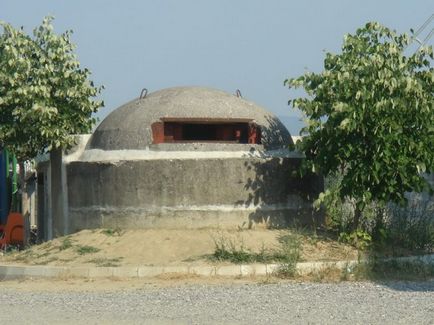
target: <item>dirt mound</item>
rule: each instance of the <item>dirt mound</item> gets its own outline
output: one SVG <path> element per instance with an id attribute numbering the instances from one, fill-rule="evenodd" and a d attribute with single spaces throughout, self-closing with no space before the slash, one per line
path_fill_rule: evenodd
<path id="1" fill-rule="evenodd" d="M 107 266 L 146 265 L 171 265 L 217 263 L 209 258 L 215 252 L 216 244 L 224 243 L 227 247 L 248 252 L 258 252 L 266 250 L 278 250 L 281 245 L 281 239 L 289 234 L 290 230 L 272 230 L 264 229 L 246 230 L 242 229 L 232 230 L 201 229 L 189 230 L 172 230 L 154 229 L 142 230 L 99 229 L 95 230 L 84 230 L 68 236 L 57 238 L 39 245 L 35 245 L 23 251 L 6 253 L 0 259 L 0 263 L 7 264 L 56 265 L 72 265 L 77 266 L 84 265 Z M 330 261 L 357 258 L 357 251 L 350 246 L 328 240 L 299 235 L 301 242 L 301 261 Z"/>

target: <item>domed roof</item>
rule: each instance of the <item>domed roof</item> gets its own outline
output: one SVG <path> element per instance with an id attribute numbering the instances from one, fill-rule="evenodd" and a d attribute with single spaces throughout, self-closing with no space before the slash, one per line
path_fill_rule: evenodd
<path id="1" fill-rule="evenodd" d="M 151 93 L 144 98 L 135 99 L 118 108 L 108 115 L 97 128 L 93 134 L 88 149 L 117 150 L 130 149 L 137 150 L 149 148 L 153 141 L 152 124 L 168 118 L 173 119 L 234 120 L 250 120 L 260 127 L 262 145 L 267 149 L 287 148 L 292 142 L 289 132 L 276 116 L 255 104 L 244 99 L 218 90 L 199 87 L 178 87 L 165 89 Z"/>

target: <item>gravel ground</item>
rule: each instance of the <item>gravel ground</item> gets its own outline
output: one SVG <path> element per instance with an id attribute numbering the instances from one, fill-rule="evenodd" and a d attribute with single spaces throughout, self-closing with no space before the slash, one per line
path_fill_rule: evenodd
<path id="1" fill-rule="evenodd" d="M 151 287 L 143 289 L 106 292 L 96 291 L 83 292 L 65 291 L 23 291 L 0 287 L 0 323 L 27 324 L 260 324 L 413 324 L 434 324 L 434 281 L 421 283 L 392 282 L 380 284 L 370 283 L 342 283 L 336 284 L 302 283 L 209 285 L 187 285 L 172 287 Z"/>

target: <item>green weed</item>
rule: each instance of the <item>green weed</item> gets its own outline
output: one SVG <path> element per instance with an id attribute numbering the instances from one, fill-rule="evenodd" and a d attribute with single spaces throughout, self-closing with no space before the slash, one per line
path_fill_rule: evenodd
<path id="1" fill-rule="evenodd" d="M 234 241 L 223 237 L 218 239 L 214 239 L 215 249 L 214 254 L 209 259 L 220 261 L 229 261 L 233 263 L 246 263 L 253 262 L 255 254 L 251 252 L 245 248 L 242 242 L 237 245 Z"/>
<path id="2" fill-rule="evenodd" d="M 280 273 L 291 274 L 295 272 L 289 271 L 290 267 L 295 269 L 295 264 L 299 261 L 301 250 L 301 236 L 291 234 L 283 236 L 279 239 L 280 245 L 279 249 L 267 249 L 263 244 L 259 252 L 254 252 L 246 248 L 241 240 L 237 244 L 234 240 L 228 239 L 223 236 L 217 239 L 214 239 L 215 247 L 214 254 L 208 257 L 214 261 L 228 261 L 235 264 L 248 263 L 270 263 L 277 262 L 282 263 L 282 269 L 285 269 Z"/>
<path id="3" fill-rule="evenodd" d="M 89 260 L 88 262 L 91 263 L 95 264 L 98 267 L 116 267 L 120 266 L 120 263 L 122 259 L 122 257 L 117 257 L 119 258 L 97 258 Z"/>
<path id="4" fill-rule="evenodd" d="M 92 246 L 88 246 L 86 245 L 84 246 L 78 246 L 76 250 L 76 252 L 80 255 L 90 254 L 99 252 L 100 250 L 101 249 Z"/>
<path id="5" fill-rule="evenodd" d="M 65 237 L 62 241 L 60 247 L 59 245 L 59 250 L 61 251 L 71 248 L 73 245 L 72 241 L 70 237 Z"/>
<path id="6" fill-rule="evenodd" d="M 105 229 L 100 232 L 108 236 L 121 236 L 123 234 L 123 230 L 121 228 L 117 227 L 113 229 L 111 228 Z"/>

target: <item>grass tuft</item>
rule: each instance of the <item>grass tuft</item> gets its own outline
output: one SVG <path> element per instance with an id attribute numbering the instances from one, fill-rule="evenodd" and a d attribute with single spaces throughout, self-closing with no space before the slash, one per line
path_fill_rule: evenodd
<path id="1" fill-rule="evenodd" d="M 123 234 L 123 230 L 121 228 L 117 227 L 113 229 L 112 228 L 106 229 L 104 229 L 100 232 L 108 236 L 121 236 Z"/>
<path id="2" fill-rule="evenodd" d="M 235 264 L 248 263 L 272 263 L 276 262 L 281 264 L 276 274 L 280 277 L 293 277 L 296 272 L 296 263 L 300 260 L 301 248 L 301 236 L 293 233 L 283 236 L 279 240 L 281 246 L 277 249 L 266 249 L 263 245 L 259 252 L 254 252 L 245 248 L 244 243 L 241 241 L 237 243 L 233 240 L 226 238 L 222 236 L 214 240 L 215 246 L 215 252 L 208 258 L 213 261 L 228 261 Z"/>
<path id="3" fill-rule="evenodd" d="M 71 248 L 73 246 L 71 238 L 68 236 L 69 237 L 65 237 L 61 243 L 60 247 L 59 245 L 59 250 L 61 251 Z"/>
<path id="4" fill-rule="evenodd" d="M 97 258 L 89 260 L 88 262 L 91 263 L 95 264 L 98 267 L 119 267 L 122 259 L 122 257 L 117 257 L 119 258 Z"/>
<path id="5" fill-rule="evenodd" d="M 76 250 L 76 252 L 80 255 L 90 254 L 99 252 L 100 250 L 99 248 L 91 246 L 83 245 L 85 246 L 78 246 Z"/>

